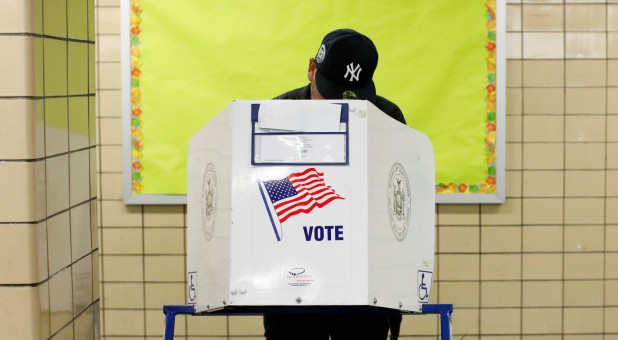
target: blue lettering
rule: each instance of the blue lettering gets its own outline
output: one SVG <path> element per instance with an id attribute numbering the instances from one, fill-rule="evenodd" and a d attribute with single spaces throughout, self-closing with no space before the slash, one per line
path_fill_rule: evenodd
<path id="1" fill-rule="evenodd" d="M 314 239 L 317 241 L 322 241 L 324 238 L 324 228 L 321 226 L 316 226 L 315 229 Z"/>
<path id="2" fill-rule="evenodd" d="M 344 240 L 343 235 L 343 226 L 341 225 L 337 225 L 339 226 L 335 226 L 335 240 L 339 241 L 340 240 Z"/>
<path id="3" fill-rule="evenodd" d="M 311 236 L 313 231 L 313 226 L 310 226 L 309 229 L 305 226 L 303 227 L 306 240 L 306 241 L 310 241 L 311 240 Z"/>
<path id="4" fill-rule="evenodd" d="M 324 228 L 327 232 L 327 240 L 330 241 L 332 240 L 331 233 L 331 232 L 333 228 L 333 226 L 324 226 Z"/>

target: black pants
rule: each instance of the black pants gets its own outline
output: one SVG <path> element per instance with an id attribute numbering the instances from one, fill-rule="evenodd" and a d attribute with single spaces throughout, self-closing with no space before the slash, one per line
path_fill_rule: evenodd
<path id="1" fill-rule="evenodd" d="M 389 328 L 391 329 L 391 340 L 397 340 L 401 321 L 401 314 L 265 314 L 264 318 L 265 336 L 268 340 L 329 340 L 329 335 L 331 340 L 387 340 Z"/>

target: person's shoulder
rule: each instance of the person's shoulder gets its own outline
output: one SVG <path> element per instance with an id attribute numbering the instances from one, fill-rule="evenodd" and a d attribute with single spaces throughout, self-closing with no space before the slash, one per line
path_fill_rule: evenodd
<path id="1" fill-rule="evenodd" d="M 394 103 L 387 99 L 383 97 L 378 95 L 375 102 L 376 107 L 391 117 L 404 124 L 406 124 L 405 118 L 400 108 Z"/>
<path id="2" fill-rule="evenodd" d="M 301 87 L 284 93 L 272 99 L 290 99 L 295 100 L 310 99 L 310 88 L 308 84 L 307 86 Z"/>

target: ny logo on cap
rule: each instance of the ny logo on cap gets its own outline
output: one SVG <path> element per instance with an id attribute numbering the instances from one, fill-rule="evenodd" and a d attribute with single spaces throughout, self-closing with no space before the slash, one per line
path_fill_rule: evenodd
<path id="1" fill-rule="evenodd" d="M 360 68 L 360 64 L 358 64 L 355 68 L 352 62 L 348 65 L 347 66 L 347 70 L 345 75 L 344 76 L 345 79 L 347 79 L 349 73 L 350 77 L 349 81 L 351 82 L 354 80 L 359 81 L 359 76 L 362 69 Z"/>

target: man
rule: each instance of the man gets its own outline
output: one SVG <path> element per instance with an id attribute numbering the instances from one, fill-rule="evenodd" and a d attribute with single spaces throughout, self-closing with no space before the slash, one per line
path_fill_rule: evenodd
<path id="1" fill-rule="evenodd" d="M 378 63 L 378 53 L 376 47 L 368 37 L 350 29 L 338 29 L 325 36 L 315 58 L 309 60 L 308 75 L 309 85 L 282 94 L 274 99 L 357 99 L 368 100 L 386 114 L 404 124 L 405 119 L 400 109 L 393 103 L 377 94 L 372 77 Z M 391 314 L 382 313 L 378 314 L 268 314 L 264 315 L 265 337 L 270 340 L 326 340 L 330 339 L 335 340 L 385 340 L 391 329 L 391 340 L 397 339 L 402 316 L 396 312 Z"/>

